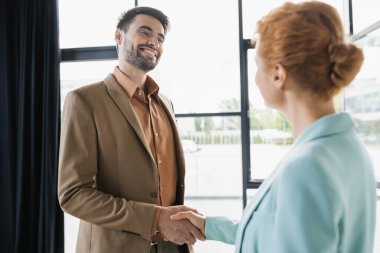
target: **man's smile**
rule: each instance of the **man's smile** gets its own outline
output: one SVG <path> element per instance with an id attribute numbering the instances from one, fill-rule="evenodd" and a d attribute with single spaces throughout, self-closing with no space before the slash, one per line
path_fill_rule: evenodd
<path id="1" fill-rule="evenodd" d="M 153 58 L 157 58 L 158 57 L 158 53 L 157 50 L 154 49 L 150 47 L 146 46 L 140 46 L 139 49 L 139 51 L 144 53 Z"/>

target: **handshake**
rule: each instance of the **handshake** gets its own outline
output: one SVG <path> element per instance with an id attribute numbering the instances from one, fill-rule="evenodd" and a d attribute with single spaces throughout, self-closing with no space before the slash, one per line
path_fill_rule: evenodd
<path id="1" fill-rule="evenodd" d="M 206 240 L 205 233 L 205 217 L 197 212 L 197 210 L 184 206 L 175 206 L 163 207 L 159 206 L 160 212 L 157 228 L 161 236 L 165 241 L 169 241 L 178 245 L 181 245 L 185 243 L 194 244 L 198 240 L 202 241 Z"/>

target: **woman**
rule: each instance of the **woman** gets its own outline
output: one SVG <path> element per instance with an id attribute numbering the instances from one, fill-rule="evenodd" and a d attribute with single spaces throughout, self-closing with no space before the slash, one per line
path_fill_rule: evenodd
<path id="1" fill-rule="evenodd" d="M 291 150 L 278 166 L 275 171 L 260 187 L 252 202 L 247 206 L 240 222 L 233 221 L 223 217 L 206 217 L 190 212 L 179 213 L 171 217 L 176 220 L 188 219 L 198 227 L 209 240 L 217 240 L 236 245 L 236 252 L 301 253 L 315 252 L 320 253 L 338 252 L 351 253 L 373 252 L 376 201 L 375 182 L 371 160 L 354 129 L 354 122 L 347 113 L 335 113 L 333 97 L 353 80 L 360 68 L 363 60 L 363 52 L 352 44 L 345 42 L 343 26 L 335 9 L 324 3 L 312 1 L 298 4 L 287 3 L 271 12 L 258 23 L 258 39 L 256 55 L 257 70 L 256 75 L 256 82 L 267 105 L 283 112 L 292 124 L 296 140 Z"/>

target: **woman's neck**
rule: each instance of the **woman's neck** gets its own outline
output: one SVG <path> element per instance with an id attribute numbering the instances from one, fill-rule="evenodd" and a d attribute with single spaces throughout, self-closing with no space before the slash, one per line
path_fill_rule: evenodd
<path id="1" fill-rule="evenodd" d="M 327 115 L 335 113 L 334 105 L 332 100 L 325 101 L 316 98 L 312 98 L 305 96 L 307 98 L 300 99 L 300 97 L 294 98 L 289 98 L 287 105 L 280 109 L 287 117 L 293 127 L 293 133 L 296 138 L 308 127 L 314 122 L 320 118 Z"/>

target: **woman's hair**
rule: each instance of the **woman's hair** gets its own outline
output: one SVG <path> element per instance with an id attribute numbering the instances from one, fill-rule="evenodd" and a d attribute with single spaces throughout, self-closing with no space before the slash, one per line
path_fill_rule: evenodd
<path id="1" fill-rule="evenodd" d="M 290 3 L 286 3 L 280 7 L 275 9 L 257 23 L 257 30 L 259 35 L 260 47 L 260 54 L 267 66 L 273 66 L 273 64 L 280 63 L 301 86 L 302 89 L 307 89 L 316 95 L 325 99 L 330 99 L 344 87 L 350 84 L 360 69 L 364 58 L 362 50 L 351 43 L 346 42 L 342 23 L 336 10 L 329 5 L 321 2 L 313 1 L 296 4 Z"/>

